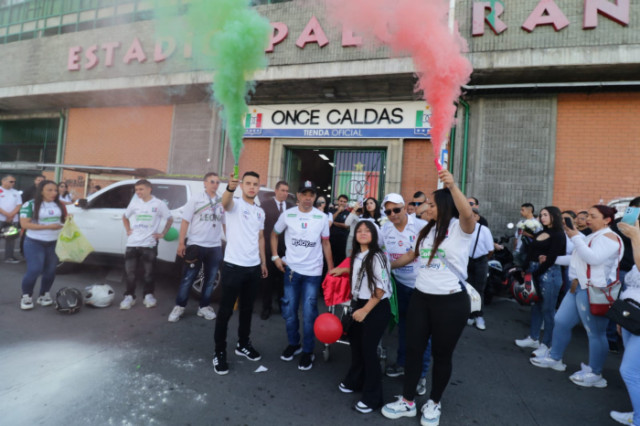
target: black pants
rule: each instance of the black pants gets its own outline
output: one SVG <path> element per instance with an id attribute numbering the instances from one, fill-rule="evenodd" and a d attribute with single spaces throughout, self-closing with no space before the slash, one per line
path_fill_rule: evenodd
<path id="1" fill-rule="evenodd" d="M 343 382 L 348 389 L 362 390 L 362 402 L 371 408 L 379 408 L 383 404 L 382 381 L 381 369 L 377 354 L 377 346 L 391 317 L 390 303 L 388 299 L 383 299 L 369 312 L 362 323 L 354 321 L 349 331 L 349 338 L 351 349 L 351 365 Z M 358 299 L 357 310 L 366 304 L 368 300 Z"/>
<path id="2" fill-rule="evenodd" d="M 284 274 L 277 268 L 273 262 L 268 262 L 268 277 L 261 279 L 261 288 L 262 304 L 263 310 L 267 310 L 271 311 L 274 297 L 275 296 L 279 302 L 284 297 Z"/>
<path id="3" fill-rule="evenodd" d="M 218 352 L 226 351 L 228 322 L 232 315 L 236 300 L 239 300 L 239 317 L 238 342 L 243 345 L 249 342 L 253 307 L 261 274 L 261 266 L 245 267 L 233 264 L 227 262 L 223 262 L 221 272 L 221 282 L 222 294 L 214 333 L 215 351 Z"/>
<path id="4" fill-rule="evenodd" d="M 403 393 L 403 397 L 410 401 L 414 400 L 417 385 L 421 374 L 423 356 L 430 337 L 431 337 L 433 362 L 432 373 L 432 386 L 430 397 L 434 402 L 439 402 L 451 376 L 452 366 L 452 358 L 455 347 L 465 327 L 470 311 L 470 300 L 466 291 L 445 295 L 438 295 L 426 294 L 414 289 L 410 299 L 407 315 L 407 355 Z"/>
<path id="5" fill-rule="evenodd" d="M 154 293 L 153 268 L 157 254 L 157 247 L 126 247 L 125 256 L 126 290 L 124 296 L 130 295 L 135 298 L 136 282 L 136 274 L 139 261 L 142 265 L 144 272 L 143 280 L 144 284 L 143 291 L 144 295 Z"/>
<path id="6" fill-rule="evenodd" d="M 467 273 L 468 271 L 468 281 L 480 295 L 482 306 L 484 306 L 484 293 L 487 281 L 488 267 L 488 258 L 486 255 L 475 259 L 470 258 L 468 264 Z M 473 313 L 469 316 L 472 318 L 481 317 L 483 314 L 482 310 Z"/>

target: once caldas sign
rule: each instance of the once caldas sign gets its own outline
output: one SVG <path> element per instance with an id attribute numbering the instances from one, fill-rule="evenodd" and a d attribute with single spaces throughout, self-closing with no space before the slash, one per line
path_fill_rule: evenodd
<path id="1" fill-rule="evenodd" d="M 429 105 L 423 102 L 388 102 L 386 103 L 330 104 L 310 104 L 251 106 L 245 120 L 245 137 L 315 138 L 429 138 L 431 110 Z"/>

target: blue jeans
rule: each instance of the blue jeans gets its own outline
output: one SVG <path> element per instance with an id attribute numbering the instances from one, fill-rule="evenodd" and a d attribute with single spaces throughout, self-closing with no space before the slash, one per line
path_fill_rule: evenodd
<path id="1" fill-rule="evenodd" d="M 545 325 L 544 336 L 542 343 L 549 347 L 551 347 L 554 324 L 555 309 L 559 293 L 563 285 L 561 267 L 557 265 L 553 265 L 543 274 L 538 279 L 537 283 L 542 295 L 542 301 L 532 305 L 531 312 L 530 336 L 535 340 L 539 340 L 541 328 L 543 320 Z M 530 272 L 535 272 L 539 267 L 539 262 L 530 262 Z"/>
<path id="2" fill-rule="evenodd" d="M 40 295 L 50 291 L 55 278 L 56 268 L 59 260 L 55 252 L 56 241 L 42 241 L 26 237 L 24 243 L 24 255 L 27 265 L 27 270 L 22 282 L 22 294 L 32 295 L 38 277 L 42 274 Z"/>
<path id="3" fill-rule="evenodd" d="M 623 328 L 622 333 L 625 349 L 623 359 L 620 368 L 620 373 L 625 383 L 634 410 L 633 425 L 640 425 L 640 337 L 633 334 Z"/>
<path id="4" fill-rule="evenodd" d="M 555 324 L 550 355 L 551 359 L 561 360 L 566 349 L 571 339 L 571 332 L 574 326 L 581 321 L 587 333 L 589 344 L 589 365 L 592 369 L 594 374 L 601 374 L 602 370 L 608 351 L 608 344 L 606 336 L 606 330 L 609 319 L 603 316 L 595 316 L 591 314 L 589 304 L 587 291 L 578 286 L 575 293 L 567 293 L 560 306 L 555 316 Z"/>
<path id="5" fill-rule="evenodd" d="M 216 247 L 204 247 L 196 245 L 197 249 L 198 261 L 191 265 L 186 265 L 180 284 L 178 293 L 175 304 L 184 308 L 187 304 L 190 289 L 202 268 L 204 269 L 204 277 L 202 285 L 202 293 L 199 307 L 205 307 L 210 305 L 213 288 L 218 269 L 223 257 L 222 249 L 220 246 Z"/>
<path id="6" fill-rule="evenodd" d="M 399 317 L 398 324 L 398 346 L 396 364 L 403 367 L 405 366 L 406 358 L 406 319 L 409 302 L 413 289 L 396 281 L 396 291 L 398 307 L 398 313 Z M 423 356 L 422 369 L 420 377 L 426 377 L 429 368 L 431 357 L 431 340 L 430 338 Z"/>
<path id="7" fill-rule="evenodd" d="M 298 345 L 300 341 L 298 310 L 301 297 L 302 295 L 303 333 L 303 337 L 302 348 L 305 353 L 313 353 L 315 343 L 314 328 L 314 322 L 318 315 L 317 300 L 318 291 L 322 280 L 322 276 L 309 276 L 298 274 L 286 266 L 284 280 L 284 296 L 282 299 L 282 315 L 286 323 L 286 328 L 289 345 Z"/>

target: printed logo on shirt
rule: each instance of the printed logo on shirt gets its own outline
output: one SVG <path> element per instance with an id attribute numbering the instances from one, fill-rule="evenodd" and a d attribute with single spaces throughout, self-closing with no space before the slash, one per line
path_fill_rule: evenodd
<path id="1" fill-rule="evenodd" d="M 312 248 L 316 246 L 318 242 L 314 242 L 306 240 L 300 239 L 292 238 L 291 243 L 294 246 L 296 246 L 308 248 Z"/>
<path id="2" fill-rule="evenodd" d="M 446 269 L 446 265 L 444 262 L 446 255 L 445 251 L 442 249 L 438 249 L 432 260 L 430 264 L 424 263 L 426 264 L 421 265 L 421 268 L 428 268 L 434 270 Z M 424 259 L 427 263 L 432 251 L 431 248 L 424 248 L 420 250 L 420 255 L 421 259 Z"/>
<path id="3" fill-rule="evenodd" d="M 301 228 L 303 229 L 307 229 L 308 227 L 308 222 L 302 222 L 301 224 Z"/>
<path id="4" fill-rule="evenodd" d="M 409 242 L 413 243 L 416 239 L 416 236 L 412 235 L 410 235 L 409 238 Z"/>
<path id="5" fill-rule="evenodd" d="M 312 217 L 315 219 L 321 219 L 325 217 L 322 215 L 313 215 Z"/>
<path id="6" fill-rule="evenodd" d="M 140 214 L 136 215 L 136 220 L 139 221 L 152 221 L 153 217 L 152 215 L 148 214 Z"/>
<path id="7" fill-rule="evenodd" d="M 157 207 L 152 207 L 151 211 L 152 213 L 156 213 L 158 211 Z"/>
<path id="8" fill-rule="evenodd" d="M 403 241 L 399 240 L 397 243 L 398 246 L 401 247 L 404 245 Z"/>
<path id="9" fill-rule="evenodd" d="M 291 213 L 287 214 L 287 217 L 297 217 L 297 214 L 295 213 Z"/>

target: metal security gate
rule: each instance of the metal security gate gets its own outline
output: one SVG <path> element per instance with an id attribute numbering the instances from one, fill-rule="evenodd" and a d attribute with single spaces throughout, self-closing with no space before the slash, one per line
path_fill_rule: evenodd
<path id="1" fill-rule="evenodd" d="M 360 151 L 340 150 L 336 150 L 335 155 L 335 164 L 333 182 L 333 198 L 336 199 L 339 195 L 344 194 L 348 196 L 350 200 L 362 201 L 367 198 L 371 197 L 379 200 L 383 194 L 386 158 L 386 152 L 381 150 L 364 150 Z"/>

